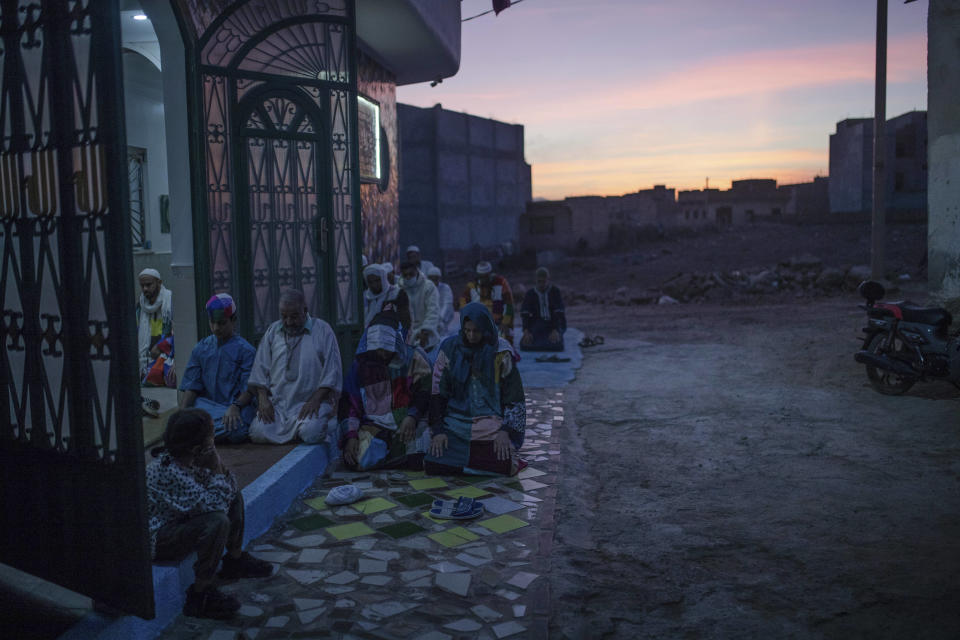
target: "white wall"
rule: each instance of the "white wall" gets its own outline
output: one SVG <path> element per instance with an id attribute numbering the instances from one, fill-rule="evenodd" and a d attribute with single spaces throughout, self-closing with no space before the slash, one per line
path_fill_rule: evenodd
<path id="1" fill-rule="evenodd" d="M 159 197 L 169 193 L 167 175 L 167 155 L 161 70 L 139 53 L 123 52 L 125 114 L 127 145 L 146 149 L 145 202 L 146 238 L 151 244 L 150 249 L 158 253 L 169 253 L 171 248 L 171 233 L 161 233 Z"/>
<path id="2" fill-rule="evenodd" d="M 930 0 L 928 20 L 928 280 L 930 289 L 947 297 L 960 297 L 960 105 L 960 37 L 960 0 Z"/>

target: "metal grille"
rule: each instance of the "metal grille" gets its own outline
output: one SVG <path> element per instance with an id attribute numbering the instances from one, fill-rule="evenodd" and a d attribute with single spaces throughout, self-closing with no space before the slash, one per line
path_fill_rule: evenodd
<path id="1" fill-rule="evenodd" d="M 358 323 L 356 257 L 357 208 L 353 169 L 355 124 L 349 115 L 356 106 L 356 89 L 353 74 L 352 3 L 282 0 L 275 3 L 237 2 L 207 26 L 198 43 L 205 143 L 204 148 L 210 285 L 214 291 L 231 291 L 252 314 L 241 317 L 242 329 L 256 338 L 278 317 L 277 295 L 286 286 L 303 288 L 312 313 L 344 327 Z"/>
<path id="2" fill-rule="evenodd" d="M 130 200 L 130 222 L 133 247 L 142 249 L 146 244 L 145 195 L 144 178 L 144 167 L 146 159 L 146 149 L 134 147 L 128 147 L 127 159 Z"/>
<path id="3" fill-rule="evenodd" d="M 252 292 L 255 334 L 261 335 L 276 316 L 280 290 L 291 287 L 303 290 L 310 309 L 317 311 L 325 309 L 323 291 L 318 278 L 326 271 L 321 264 L 324 247 L 318 245 L 318 230 L 322 232 L 324 221 L 321 214 L 318 162 L 317 114 L 311 116 L 304 101 L 293 94 L 269 95 L 257 98 L 246 119 L 246 126 L 241 133 L 246 151 L 243 160 L 247 199 L 242 223 L 251 229 L 250 269 L 253 273 Z"/>
<path id="4" fill-rule="evenodd" d="M 119 13 L 116 0 L 0 0 L 0 59 L 3 69 L 0 97 L 0 319 L 0 501 L 5 523 L 0 529 L 0 560 L 139 615 L 153 616 L 152 589 L 146 518 L 141 424 L 138 412 L 132 263 L 120 66 Z M 102 571 L 106 566 L 123 566 L 123 572 Z"/>

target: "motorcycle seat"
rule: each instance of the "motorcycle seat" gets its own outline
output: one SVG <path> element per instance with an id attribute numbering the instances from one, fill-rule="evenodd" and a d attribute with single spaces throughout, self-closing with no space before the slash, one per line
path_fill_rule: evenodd
<path id="1" fill-rule="evenodd" d="M 928 324 L 937 326 L 942 325 L 947 326 L 951 324 L 952 320 L 952 316 L 946 309 L 940 308 L 928 308 L 916 306 L 908 302 L 898 304 L 901 309 L 904 321 L 917 323 Z"/>

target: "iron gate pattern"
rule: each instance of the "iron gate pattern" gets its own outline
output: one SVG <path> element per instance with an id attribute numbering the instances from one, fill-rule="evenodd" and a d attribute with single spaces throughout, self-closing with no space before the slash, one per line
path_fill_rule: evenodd
<path id="1" fill-rule="evenodd" d="M 177 0 L 187 12 L 196 41 L 204 141 L 202 178 L 206 187 L 205 226 L 200 230 L 210 254 L 197 258 L 198 280 L 208 282 L 212 291 L 239 294 L 241 307 L 256 310 L 243 329 L 259 336 L 277 315 L 275 297 L 282 286 L 302 287 L 312 297 L 310 310 L 342 328 L 359 324 L 358 237 L 355 131 L 356 93 L 353 1 L 279 0 L 272 2 L 224 2 L 222 12 L 199 0 Z M 255 108 L 240 106 L 252 95 L 264 98 Z M 324 253 L 325 220 L 329 220 L 329 253 Z M 271 145 L 269 153 L 257 154 L 254 144 Z M 303 129 L 289 130 L 292 116 Z M 323 122 L 314 122 L 308 112 L 321 114 Z M 271 160 L 275 166 L 258 166 Z M 247 290 L 254 299 L 244 299 Z"/>
<path id="2" fill-rule="evenodd" d="M 152 616 L 152 588 L 146 519 L 142 441 L 137 388 L 132 265 L 120 64 L 117 0 L 0 0 L 3 78 L 0 94 L 0 301 L 0 492 L 4 524 L 0 529 L 0 560 L 139 615 Z M 123 571 L 103 571 L 113 565 Z"/>

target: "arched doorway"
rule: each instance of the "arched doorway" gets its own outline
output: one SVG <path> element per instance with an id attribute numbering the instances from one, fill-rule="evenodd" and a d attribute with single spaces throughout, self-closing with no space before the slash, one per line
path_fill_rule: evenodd
<path id="1" fill-rule="evenodd" d="M 260 337 L 276 316 L 280 291 L 288 287 L 304 291 L 308 306 L 316 314 L 329 321 L 330 275 L 329 245 L 330 215 L 329 175 L 324 146 L 323 111 L 299 90 L 264 87 L 244 98 L 239 107 L 236 153 L 238 166 L 237 241 L 239 252 L 238 267 L 244 287 L 244 297 L 252 302 L 251 308 L 241 318 L 245 335 Z"/>
<path id="2" fill-rule="evenodd" d="M 218 15 L 201 10 L 199 4 L 180 0 L 175 4 L 184 4 L 188 37 L 188 80 L 191 116 L 202 134 L 191 139 L 197 308 L 201 309 L 209 293 L 226 291 L 238 297 L 243 332 L 255 340 L 279 314 L 276 303 L 277 292 L 288 286 L 304 287 L 311 313 L 331 323 L 346 353 L 360 329 L 359 248 L 360 244 L 357 127 L 357 70 L 354 3 L 342 0 L 308 3 L 297 0 L 279 0 L 271 3 L 233 2 Z M 285 166 L 265 164 L 283 159 Z"/>

